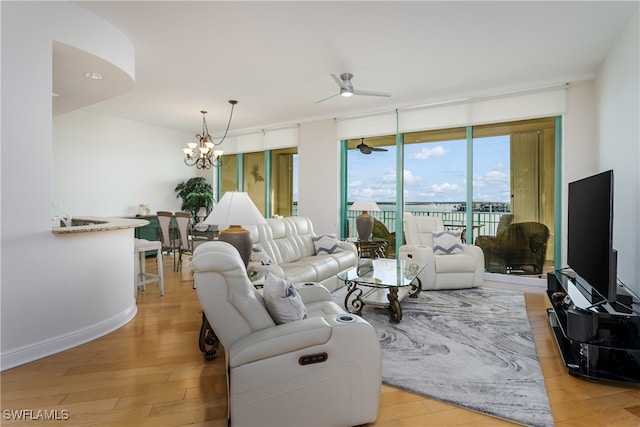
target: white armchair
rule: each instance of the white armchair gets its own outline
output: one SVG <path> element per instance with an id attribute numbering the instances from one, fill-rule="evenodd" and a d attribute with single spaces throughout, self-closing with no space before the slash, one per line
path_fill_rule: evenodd
<path id="1" fill-rule="evenodd" d="M 420 259 L 427 263 L 419 277 L 422 283 L 422 290 L 434 290 L 468 288 L 481 286 L 484 279 L 484 256 L 482 250 L 477 246 L 462 244 L 463 253 L 442 255 L 434 254 L 433 233 L 445 231 L 442 220 L 438 217 L 422 216 L 407 216 L 403 218 L 405 240 L 407 244 L 402 246 L 399 250 L 399 258 L 405 258 L 409 256 Z"/>
<path id="2" fill-rule="evenodd" d="M 317 284 L 297 288 L 308 313 L 308 318 L 277 325 L 269 314 L 262 296 L 252 285 L 247 276 L 245 267 L 237 251 L 226 242 L 206 242 L 195 250 L 192 263 L 197 292 L 207 319 L 224 348 L 227 367 L 228 406 L 230 426 L 352 426 L 374 422 L 377 416 L 381 385 L 381 353 L 377 333 L 371 325 L 361 318 L 344 312 L 332 299 L 326 288 Z"/>

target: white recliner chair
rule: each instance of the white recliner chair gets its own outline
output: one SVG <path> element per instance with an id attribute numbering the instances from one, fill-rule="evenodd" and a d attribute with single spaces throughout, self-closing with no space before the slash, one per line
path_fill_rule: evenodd
<path id="1" fill-rule="evenodd" d="M 360 317 L 347 313 L 333 302 L 327 289 L 318 284 L 299 286 L 298 291 L 308 312 L 308 318 L 277 325 L 268 312 L 262 295 L 252 286 L 238 251 L 226 242 L 215 241 L 202 244 L 194 252 L 192 263 L 197 292 L 207 319 L 224 348 L 227 367 L 228 404 L 230 426 L 353 426 L 374 422 L 377 417 L 381 386 L 381 354 L 378 336 L 373 327 Z"/>
<path id="2" fill-rule="evenodd" d="M 433 233 L 446 231 L 441 218 L 428 216 L 405 216 L 403 219 L 405 240 L 407 244 L 400 247 L 398 257 L 402 259 L 409 257 L 415 259 L 419 259 L 427 264 L 419 276 L 422 283 L 422 290 L 435 290 L 469 288 L 481 286 L 484 279 L 484 254 L 479 247 L 465 244 L 461 244 L 463 252 L 454 254 L 434 254 L 434 244 Z"/>

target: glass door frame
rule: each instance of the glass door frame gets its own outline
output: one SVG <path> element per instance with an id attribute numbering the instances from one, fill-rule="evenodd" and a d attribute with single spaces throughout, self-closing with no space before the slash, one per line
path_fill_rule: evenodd
<path id="1" fill-rule="evenodd" d="M 562 167 L 562 116 L 554 116 L 555 135 L 554 146 L 554 180 L 553 184 L 554 190 L 554 231 L 553 235 L 554 243 L 554 268 L 560 268 L 561 264 L 562 210 L 562 176 L 561 171 Z M 347 210 L 348 166 L 347 162 L 348 140 L 340 140 L 340 162 L 339 171 L 340 175 L 339 200 L 341 211 L 339 227 L 342 239 L 347 236 Z M 469 215 L 473 208 L 473 126 L 469 124 L 466 128 L 466 174 L 467 178 L 466 191 L 466 226 L 468 230 L 473 230 L 473 215 Z M 404 137 L 405 133 L 396 133 L 395 137 L 396 143 L 396 218 L 401 219 L 404 213 Z M 403 224 L 402 220 L 396 220 L 396 247 L 399 248 L 403 243 Z"/>

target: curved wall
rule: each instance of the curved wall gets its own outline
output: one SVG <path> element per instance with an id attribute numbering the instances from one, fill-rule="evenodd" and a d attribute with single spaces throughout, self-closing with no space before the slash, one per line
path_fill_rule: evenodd
<path id="1" fill-rule="evenodd" d="M 1 320 L 1 369 L 7 369 L 89 341 L 123 325 L 135 316 L 136 309 L 133 291 L 133 229 L 129 229 L 70 236 L 55 236 L 51 230 L 52 186 L 52 46 L 54 41 L 60 41 L 106 59 L 133 77 L 134 52 L 130 41 L 117 29 L 105 21 L 68 2 L 1 2 L 2 57 L 2 94 L 1 215 L 0 284 Z"/>

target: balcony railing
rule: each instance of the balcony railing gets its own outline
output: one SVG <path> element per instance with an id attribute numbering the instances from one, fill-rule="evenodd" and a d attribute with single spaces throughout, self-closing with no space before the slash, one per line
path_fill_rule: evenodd
<path id="1" fill-rule="evenodd" d="M 471 214 L 474 227 L 473 239 L 479 235 L 495 235 L 499 221 L 501 215 L 509 212 L 497 212 L 473 211 Z M 462 228 L 466 226 L 466 221 L 467 211 L 412 210 L 409 209 L 404 211 L 415 216 L 435 216 L 441 218 L 446 228 L 453 229 Z M 390 232 L 394 232 L 396 228 L 397 216 L 395 210 L 384 210 L 375 212 L 369 212 L 372 216 L 380 221 L 387 227 Z M 355 218 L 361 213 L 357 211 L 347 211 L 347 219 L 350 226 L 350 237 L 356 237 L 355 224 Z M 297 215 L 297 203 L 294 203 L 294 215 Z M 472 239 L 467 238 L 467 243 L 473 243 Z"/>
<path id="2" fill-rule="evenodd" d="M 472 223 L 474 226 L 473 238 L 479 235 L 495 235 L 500 216 L 506 212 L 472 212 Z M 405 210 L 413 216 L 432 216 L 441 218 L 447 229 L 455 229 L 464 228 L 466 225 L 467 212 L 461 211 L 429 211 L 421 210 L 417 211 L 409 210 Z M 388 228 L 390 232 L 394 232 L 396 228 L 397 216 L 395 211 L 385 211 L 369 212 L 369 214 L 380 221 Z M 361 213 L 356 211 L 347 211 L 347 218 L 350 225 L 350 234 L 355 235 L 355 218 Z M 473 241 L 467 237 L 467 243 L 473 243 Z"/>

